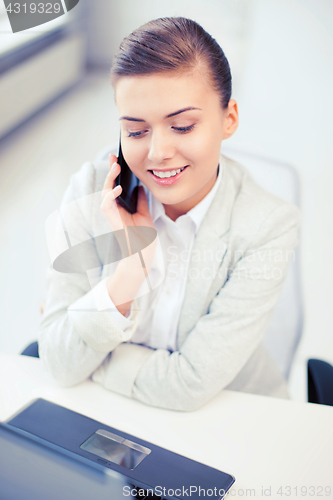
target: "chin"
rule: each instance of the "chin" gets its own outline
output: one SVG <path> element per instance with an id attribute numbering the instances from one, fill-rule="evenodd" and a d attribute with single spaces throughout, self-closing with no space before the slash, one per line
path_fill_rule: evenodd
<path id="1" fill-rule="evenodd" d="M 176 203 L 178 202 L 173 200 L 175 199 L 165 196 L 161 196 L 156 193 L 152 192 L 153 196 L 161 203 L 164 205 L 172 205 Z"/>

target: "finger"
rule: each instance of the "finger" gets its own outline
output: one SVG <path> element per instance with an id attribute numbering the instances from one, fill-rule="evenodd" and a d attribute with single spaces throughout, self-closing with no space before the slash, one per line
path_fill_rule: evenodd
<path id="1" fill-rule="evenodd" d="M 102 206 L 101 204 L 102 209 L 108 205 L 106 204 L 110 204 L 113 200 L 115 204 L 116 202 L 116 197 L 117 199 L 120 195 L 122 191 L 122 187 L 119 185 L 111 189 L 104 189 L 102 192 Z"/>
<path id="2" fill-rule="evenodd" d="M 105 194 L 102 202 L 101 207 L 104 212 L 106 212 L 109 210 L 116 210 L 117 208 L 117 204 L 116 199 L 120 194 L 122 190 L 121 186 L 117 186 L 113 189 L 111 189 L 107 190 Z"/>
<path id="3" fill-rule="evenodd" d="M 109 171 L 106 177 L 103 187 L 102 193 L 102 198 L 105 198 L 104 197 L 109 190 L 113 190 L 115 187 L 115 180 L 119 174 L 120 172 L 120 165 L 115 162 L 114 162 Z"/>
<path id="4" fill-rule="evenodd" d="M 113 163 L 118 163 L 118 159 L 115 155 L 110 153 L 109 156 L 109 164 L 110 168 L 112 167 Z"/>
<path id="5" fill-rule="evenodd" d="M 144 190 L 143 186 L 139 186 L 138 195 L 138 206 L 137 211 L 141 213 L 139 214 L 146 215 L 150 214 L 148 204 L 147 198 Z"/>
<path id="6" fill-rule="evenodd" d="M 117 186 L 114 190 L 110 190 L 105 196 L 103 200 L 101 205 L 101 209 L 109 223 L 113 231 L 123 228 L 123 225 L 120 212 L 120 208 L 117 203 L 116 198 L 121 192 L 121 187 Z"/>
<path id="7" fill-rule="evenodd" d="M 105 195 L 104 190 L 109 189 L 113 189 L 114 187 L 114 182 L 112 182 L 119 174 L 118 172 L 113 179 L 113 175 L 111 176 L 109 175 L 111 171 L 114 173 L 116 172 L 116 167 L 113 166 L 118 163 L 118 159 L 115 155 L 110 153 L 109 156 L 109 171 L 104 183 L 103 187 L 102 196 L 103 198 Z"/>

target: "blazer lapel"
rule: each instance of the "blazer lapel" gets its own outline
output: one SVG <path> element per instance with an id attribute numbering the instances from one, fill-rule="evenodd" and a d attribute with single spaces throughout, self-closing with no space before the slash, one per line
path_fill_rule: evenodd
<path id="1" fill-rule="evenodd" d="M 224 258 L 227 251 L 227 245 L 226 238 L 222 238 L 229 231 L 232 208 L 237 194 L 236 182 L 233 175 L 232 168 L 225 157 L 221 156 L 220 163 L 222 166 L 222 177 L 220 186 L 200 226 L 194 242 L 189 265 L 184 299 L 181 310 L 178 332 L 178 347 L 180 347 L 185 339 L 188 333 L 194 326 L 203 313 L 203 309 L 205 300 L 214 281 L 218 270 Z"/>

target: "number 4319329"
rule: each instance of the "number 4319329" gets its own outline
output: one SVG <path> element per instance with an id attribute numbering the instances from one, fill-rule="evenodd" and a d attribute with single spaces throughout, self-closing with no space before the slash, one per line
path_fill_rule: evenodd
<path id="1" fill-rule="evenodd" d="M 52 13 L 58 14 L 61 10 L 61 3 L 49 3 L 51 2 L 45 3 L 41 2 L 37 3 L 30 3 L 28 6 L 27 3 L 21 3 L 15 2 L 17 3 L 9 3 L 7 7 L 6 6 L 6 11 L 11 14 L 20 13 L 32 13 L 30 14 L 39 13 Z"/>

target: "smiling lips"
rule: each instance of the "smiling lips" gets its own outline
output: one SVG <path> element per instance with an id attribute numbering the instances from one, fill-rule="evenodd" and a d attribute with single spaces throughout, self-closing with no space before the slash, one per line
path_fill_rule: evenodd
<path id="1" fill-rule="evenodd" d="M 155 182 L 161 185 L 169 185 L 173 184 L 181 177 L 183 173 L 186 169 L 188 165 L 175 170 L 150 170 L 148 171 L 153 178 Z"/>

